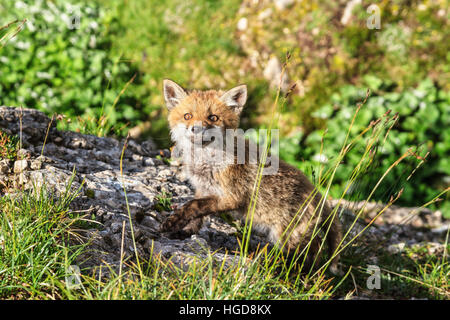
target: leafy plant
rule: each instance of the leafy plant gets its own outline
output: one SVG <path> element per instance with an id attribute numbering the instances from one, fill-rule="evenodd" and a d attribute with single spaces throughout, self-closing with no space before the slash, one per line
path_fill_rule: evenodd
<path id="1" fill-rule="evenodd" d="M 136 73 L 129 62 L 122 60 L 120 55 L 113 55 L 109 49 L 111 45 L 110 29 L 115 23 L 114 12 L 106 10 L 94 4 L 89 4 L 79 1 L 18 1 L 6 0 L 0 4 L 1 17 L 0 25 L 10 21 L 27 19 L 20 33 L 10 39 L 1 50 L 0 77 L 0 104 L 36 108 L 50 114 L 63 114 L 68 121 L 60 121 L 60 126 L 68 129 L 103 135 L 112 130 L 119 134 L 123 134 L 123 126 L 130 122 L 137 122 L 145 117 L 140 101 L 141 97 L 123 90 Z"/>
<path id="2" fill-rule="evenodd" d="M 156 197 L 157 202 L 155 205 L 155 209 L 160 212 L 163 211 L 171 211 L 172 209 L 172 200 L 173 196 L 172 193 L 171 193 L 164 190 Z"/>

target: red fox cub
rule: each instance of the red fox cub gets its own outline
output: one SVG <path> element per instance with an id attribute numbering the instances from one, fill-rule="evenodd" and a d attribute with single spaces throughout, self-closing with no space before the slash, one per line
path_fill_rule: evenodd
<path id="1" fill-rule="evenodd" d="M 240 147 L 246 155 L 238 162 L 239 142 L 230 148 L 228 144 L 235 144 L 237 138 L 227 139 L 229 132 L 237 131 L 241 113 L 247 98 L 247 88 L 244 84 L 225 92 L 213 90 L 201 91 L 197 90 L 187 91 L 171 80 L 164 80 L 163 90 L 166 105 L 169 111 L 168 120 L 172 138 L 181 157 L 182 170 L 195 190 L 195 198 L 176 210 L 161 226 L 161 232 L 170 232 L 172 237 L 184 238 L 196 232 L 201 228 L 204 217 L 213 213 L 234 211 L 239 218 L 245 220 L 248 214 L 253 214 L 253 228 L 266 235 L 268 242 L 282 247 L 287 252 L 301 252 L 310 243 L 305 263 L 309 264 L 318 256 L 321 241 L 317 233 L 321 228 L 326 234 L 330 257 L 334 255 L 329 269 L 333 272 L 338 272 L 338 258 L 337 250 L 341 239 L 341 224 L 336 214 L 332 215 L 329 206 L 305 175 L 299 170 L 280 160 L 276 171 L 261 176 L 261 181 L 256 200 L 254 194 L 255 182 L 258 175 L 258 161 L 254 161 L 248 156 L 250 144 L 247 139 Z M 253 196 L 254 210 L 249 210 Z"/>

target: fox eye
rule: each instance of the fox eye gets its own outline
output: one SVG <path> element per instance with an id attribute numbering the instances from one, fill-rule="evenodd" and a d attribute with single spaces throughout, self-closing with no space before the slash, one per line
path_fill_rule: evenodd
<path id="1" fill-rule="evenodd" d="M 210 115 L 208 118 L 210 121 L 215 122 L 219 119 L 217 115 Z"/>
<path id="2" fill-rule="evenodd" d="M 184 119 L 186 120 L 190 120 L 192 118 L 192 114 L 191 113 L 188 113 L 184 114 Z"/>

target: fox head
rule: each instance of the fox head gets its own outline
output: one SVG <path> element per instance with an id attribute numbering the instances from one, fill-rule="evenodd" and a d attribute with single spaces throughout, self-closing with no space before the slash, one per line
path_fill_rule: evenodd
<path id="1" fill-rule="evenodd" d="M 184 143 L 189 142 L 198 144 L 207 145 L 219 134 L 225 134 L 226 129 L 237 129 L 239 122 L 239 118 L 247 98 L 247 89 L 246 85 L 241 85 L 223 93 L 215 90 L 200 91 L 200 90 L 187 91 L 173 81 L 166 79 L 163 84 L 163 90 L 166 105 L 169 111 L 168 120 L 171 132 L 172 140 L 177 143 Z"/>

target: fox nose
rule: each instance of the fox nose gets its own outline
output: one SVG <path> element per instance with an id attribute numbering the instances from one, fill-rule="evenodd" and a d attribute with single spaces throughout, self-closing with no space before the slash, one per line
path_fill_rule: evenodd
<path id="1" fill-rule="evenodd" d="M 193 126 L 191 129 L 192 133 L 196 134 L 204 132 L 203 131 L 203 127 L 201 126 Z"/>

